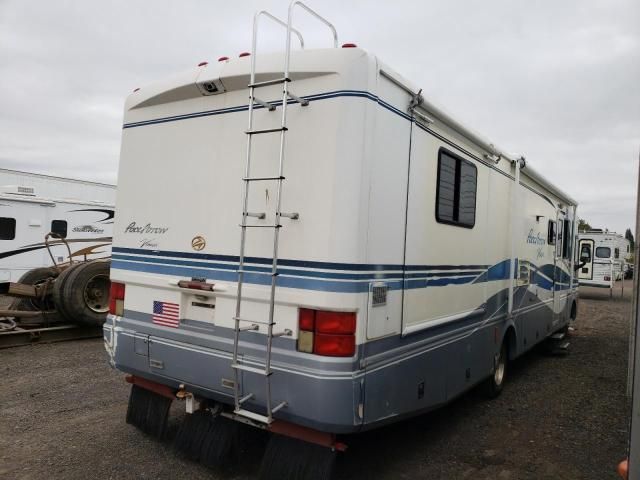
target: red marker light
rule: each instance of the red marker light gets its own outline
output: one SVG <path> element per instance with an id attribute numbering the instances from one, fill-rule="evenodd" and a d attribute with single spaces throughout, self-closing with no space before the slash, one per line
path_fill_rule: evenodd
<path id="1" fill-rule="evenodd" d="M 218 62 L 227 61 L 229 60 L 229 57 L 225 56 L 222 56 L 218 58 Z"/>
<path id="2" fill-rule="evenodd" d="M 250 53 L 248 52 L 243 52 L 239 54 L 239 56 L 240 58 L 250 56 Z"/>
<path id="3" fill-rule="evenodd" d="M 202 61 L 204 62 L 200 62 L 198 65 L 198 67 L 204 66 L 208 65 L 208 62 L 206 61 Z"/>
<path id="4" fill-rule="evenodd" d="M 357 48 L 357 45 L 354 43 L 346 43 L 342 45 L 342 48 Z"/>

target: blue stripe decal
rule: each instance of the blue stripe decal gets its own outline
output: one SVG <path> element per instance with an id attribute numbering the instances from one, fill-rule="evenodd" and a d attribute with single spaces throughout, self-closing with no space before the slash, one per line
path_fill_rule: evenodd
<path id="1" fill-rule="evenodd" d="M 415 271 L 466 270 L 475 270 L 481 272 L 487 269 L 490 265 L 420 265 L 384 264 L 342 263 L 286 259 L 278 259 L 278 266 L 347 271 L 394 271 L 401 272 L 405 270 Z M 168 257 L 237 263 L 240 257 L 231 255 L 209 254 L 189 252 L 149 250 L 134 248 L 112 247 L 112 253 L 117 254 L 145 255 L 145 257 L 132 257 L 141 262 L 150 257 Z M 272 265 L 272 259 L 264 257 L 245 257 L 245 263 L 264 265 Z"/>
<path id="2" fill-rule="evenodd" d="M 348 293 L 360 293 L 367 292 L 372 281 L 384 279 L 391 290 L 408 289 L 415 289 L 453 285 L 459 285 L 508 279 L 508 259 L 481 273 L 473 272 L 440 272 L 409 274 L 403 279 L 402 274 L 382 274 L 378 272 L 367 274 L 346 274 L 334 272 L 324 272 L 301 270 L 280 269 L 276 284 L 283 287 L 321 291 Z M 115 255 L 112 260 L 112 268 L 117 269 L 186 277 L 194 277 L 233 282 L 237 281 L 237 265 L 229 265 L 200 262 L 190 262 L 173 259 L 134 257 Z M 269 285 L 271 281 L 269 269 L 258 267 L 246 266 L 245 281 L 252 284 Z M 536 273 L 531 282 L 546 290 L 552 290 L 554 286 L 552 281 Z M 569 285 L 557 283 L 555 286 L 556 290 L 570 289 Z"/>
<path id="3" fill-rule="evenodd" d="M 116 269 L 177 276 L 205 278 L 215 280 L 237 282 L 237 274 L 235 270 L 217 270 L 180 265 L 170 265 L 142 262 L 132 262 L 112 259 L 112 268 Z M 278 275 L 276 284 L 281 287 L 331 292 L 350 293 L 363 293 L 368 291 L 371 279 L 352 281 L 341 281 L 329 279 L 313 278 L 296 276 Z M 477 276 L 462 276 L 427 279 L 408 279 L 403 282 L 402 278 L 386 282 L 390 290 L 401 290 L 404 282 L 406 289 L 413 289 L 440 286 L 470 284 Z M 271 277 L 262 273 L 247 272 L 244 276 L 244 282 L 261 285 L 271 285 Z"/>
<path id="4" fill-rule="evenodd" d="M 277 285 L 292 288 L 349 293 L 360 293 L 368 291 L 370 282 L 384 280 L 392 290 L 421 288 L 486 282 L 509 279 L 510 258 L 493 265 L 409 265 L 391 264 L 358 264 L 281 259 L 279 263 Z M 118 269 L 187 277 L 194 277 L 233 282 L 237 281 L 237 271 L 239 260 L 238 256 L 169 251 L 153 251 L 131 248 L 113 247 L 112 266 Z M 531 271 L 530 283 L 548 291 L 570 289 L 568 274 L 560 268 L 548 263 L 539 267 L 526 261 Z M 271 281 L 271 258 L 245 257 L 245 282 L 267 286 Z"/>
<path id="5" fill-rule="evenodd" d="M 249 107 L 248 105 L 241 105 L 239 106 L 189 113 L 136 122 L 127 123 L 123 125 L 124 129 L 142 126 L 176 121 L 209 116 L 247 111 Z M 366 91 L 354 90 L 340 90 L 331 92 L 304 96 L 302 98 L 312 101 L 342 97 L 354 97 L 367 98 L 376 102 L 385 108 L 411 121 L 411 116 L 388 103 L 380 99 L 375 95 Z M 282 100 L 275 100 L 267 102 L 277 107 L 282 105 Z M 265 108 L 260 105 L 255 105 L 254 110 Z M 289 100 L 288 104 L 297 103 L 293 100 Z"/>
<path id="6" fill-rule="evenodd" d="M 295 270 L 284 268 L 278 268 L 277 271 L 279 275 L 306 277 L 328 278 L 346 280 L 361 280 L 372 281 L 382 279 L 403 279 L 403 273 L 400 271 L 396 273 L 386 273 L 378 272 L 361 274 L 357 273 L 328 272 L 324 271 Z M 230 270 L 235 272 L 238 268 L 238 264 L 226 264 L 202 262 L 197 262 L 174 259 L 158 258 L 146 258 L 126 255 L 114 254 L 111 259 L 133 262 L 140 262 L 180 266 L 185 267 L 203 268 L 209 270 Z M 473 275 L 475 277 L 483 273 L 482 269 L 477 271 L 433 272 L 411 273 L 404 274 L 404 277 L 411 278 L 422 278 L 460 276 L 466 275 L 467 276 Z M 244 270 L 263 275 L 271 275 L 271 268 L 245 265 Z"/>

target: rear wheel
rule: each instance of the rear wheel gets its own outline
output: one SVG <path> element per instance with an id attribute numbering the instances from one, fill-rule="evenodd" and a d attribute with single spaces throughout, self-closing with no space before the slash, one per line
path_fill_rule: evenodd
<path id="1" fill-rule="evenodd" d="M 110 281 L 109 277 L 110 261 L 90 261 L 73 267 L 62 287 L 61 292 L 64 311 L 72 321 L 100 327 L 105 321 L 109 308 L 109 299 Z"/>
<path id="2" fill-rule="evenodd" d="M 60 273 L 53 286 L 52 299 L 56 309 L 60 316 L 67 321 L 73 322 L 77 321 L 72 316 L 71 312 L 68 311 L 67 306 L 68 302 L 65 297 L 64 289 L 67 282 L 74 269 L 82 265 L 80 264 L 73 264 Z"/>
<path id="3" fill-rule="evenodd" d="M 508 349 L 506 341 L 503 341 L 500 351 L 494 361 L 494 366 L 493 373 L 485 382 L 485 393 L 490 398 L 495 398 L 500 394 L 503 388 L 506 377 L 508 356 Z"/>

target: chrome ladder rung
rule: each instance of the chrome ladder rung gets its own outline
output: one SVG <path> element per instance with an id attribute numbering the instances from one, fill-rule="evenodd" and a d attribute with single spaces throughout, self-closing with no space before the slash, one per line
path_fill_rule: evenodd
<path id="1" fill-rule="evenodd" d="M 233 321 L 234 320 L 242 322 L 249 322 L 254 324 L 263 325 L 274 325 L 277 323 L 273 322 L 272 323 L 268 322 L 259 320 L 254 320 L 237 317 L 233 317 Z"/>
<path id="2" fill-rule="evenodd" d="M 266 213 L 264 212 L 244 212 L 244 215 L 247 217 L 251 217 L 261 219 L 265 219 L 266 217 Z"/>
<path id="3" fill-rule="evenodd" d="M 278 224 L 276 225 L 272 224 L 264 225 L 244 225 L 240 224 L 239 226 L 243 228 L 280 228 L 283 226 Z"/>
<path id="4" fill-rule="evenodd" d="M 265 424 L 270 424 L 273 420 L 267 416 L 263 415 L 247 410 L 240 408 L 234 410 L 234 414 Z"/>
<path id="5" fill-rule="evenodd" d="M 253 324 L 251 325 L 242 327 L 238 327 L 238 331 L 242 332 L 245 331 L 255 331 L 259 330 L 259 325 L 255 324 Z"/>
<path id="6" fill-rule="evenodd" d="M 281 212 L 280 214 L 280 218 L 281 217 L 289 218 L 293 220 L 298 220 L 299 218 L 299 213 L 297 212 L 293 212 L 289 213 Z"/>
<path id="7" fill-rule="evenodd" d="M 290 92 L 287 92 L 288 97 L 296 102 L 301 104 L 301 106 L 308 106 L 309 104 L 309 100 L 299 97 Z"/>
<path id="8" fill-rule="evenodd" d="M 249 372 L 262 375 L 265 376 L 270 376 L 273 372 L 271 371 L 267 371 L 263 368 L 252 367 L 247 365 L 235 363 L 230 366 L 235 369 Z"/>
<path id="9" fill-rule="evenodd" d="M 243 177 L 243 181 L 249 182 L 256 181 L 268 181 L 279 180 L 283 180 L 286 178 L 283 176 L 267 176 L 263 177 Z"/>
<path id="10" fill-rule="evenodd" d="M 239 399 L 239 404 L 243 404 L 244 403 L 250 399 L 254 397 L 254 394 L 252 393 L 250 393 Z"/>
<path id="11" fill-rule="evenodd" d="M 251 83 L 247 86 L 250 88 L 258 88 L 267 86 L 280 84 L 291 81 L 291 79 L 286 77 L 282 78 L 283 77 L 275 79 L 264 81 Z"/>
<path id="12" fill-rule="evenodd" d="M 279 276 L 278 272 L 275 273 L 268 271 L 269 272 L 248 270 L 243 269 L 239 269 L 235 271 L 238 273 L 247 273 L 260 275 Z"/>
<path id="13" fill-rule="evenodd" d="M 289 129 L 286 127 L 277 127 L 279 128 L 261 129 L 246 130 L 245 133 L 249 135 L 262 134 L 270 133 L 287 131 Z"/>
<path id="14" fill-rule="evenodd" d="M 253 102 L 258 104 L 265 108 L 269 111 L 274 111 L 276 108 L 276 106 L 270 103 L 264 101 L 254 96 L 251 97 Z"/>

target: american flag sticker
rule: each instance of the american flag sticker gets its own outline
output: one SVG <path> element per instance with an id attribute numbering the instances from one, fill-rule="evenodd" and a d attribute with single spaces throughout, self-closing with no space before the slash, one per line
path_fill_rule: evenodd
<path id="1" fill-rule="evenodd" d="M 179 305 L 175 303 L 159 301 L 153 301 L 153 308 L 152 323 L 160 325 L 175 328 L 179 328 Z"/>

